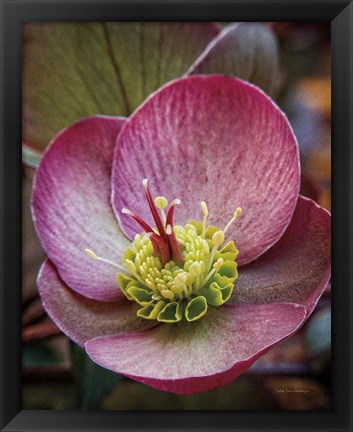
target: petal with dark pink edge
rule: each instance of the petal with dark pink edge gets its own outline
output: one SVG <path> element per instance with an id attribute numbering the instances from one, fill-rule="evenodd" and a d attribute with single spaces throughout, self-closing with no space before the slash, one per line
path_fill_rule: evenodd
<path id="1" fill-rule="evenodd" d="M 309 199 L 300 196 L 293 218 L 284 235 L 274 247 L 256 261 L 240 269 L 238 278 L 230 302 L 245 304 L 258 304 L 287 301 L 298 303 L 306 307 L 308 314 L 311 313 L 329 280 L 331 273 L 331 218 L 328 212 Z"/>
<path id="2" fill-rule="evenodd" d="M 268 93 L 274 90 L 278 77 L 279 68 L 278 53 L 278 45 L 276 37 L 271 28 L 264 24 L 258 23 L 238 23 L 226 26 L 217 37 L 213 39 L 205 50 L 189 69 L 188 74 L 201 74 L 220 73 L 226 75 L 232 75 L 250 82 L 258 86 Z"/>
<path id="3" fill-rule="evenodd" d="M 85 345 L 86 350 L 93 360 L 104 367 L 160 390 L 181 394 L 192 394 L 213 389 L 229 383 L 251 366 L 253 362 L 273 345 L 294 332 L 301 324 L 305 318 L 305 308 L 292 304 L 272 304 L 255 306 L 224 306 L 218 309 L 212 309 L 201 320 L 191 323 L 184 322 L 174 325 L 164 325 L 144 332 L 98 338 L 88 341 Z"/>
<path id="4" fill-rule="evenodd" d="M 244 213 L 228 232 L 228 239 L 235 239 L 239 251 L 238 264 L 246 264 L 260 255 L 279 239 L 290 221 L 295 207 L 299 189 L 299 164 L 297 143 L 286 118 L 270 99 L 256 87 L 235 78 L 216 75 L 205 76 L 192 76 L 175 81 L 155 93 L 130 117 L 118 138 L 113 165 L 113 204 L 123 231 L 132 238 L 138 226 L 131 218 L 120 215 L 121 208 L 127 207 L 145 218 L 149 224 L 153 223 L 143 196 L 142 178 L 149 178 L 152 195 L 165 195 L 168 199 L 181 198 L 182 204 L 177 209 L 175 217 L 176 223 L 182 224 L 191 219 L 201 218 L 200 201 L 205 200 L 209 208 L 209 222 L 222 229 L 239 205 Z"/>
<path id="5" fill-rule="evenodd" d="M 58 327 L 71 339 L 81 346 L 88 340 L 98 336 L 102 336 L 116 334 L 121 332 L 141 330 L 151 327 L 151 322 L 137 317 L 136 313 L 138 306 L 136 303 L 127 301 L 111 302 L 101 302 L 85 298 L 67 287 L 58 274 L 53 264 L 48 260 L 43 264 L 38 277 L 38 287 L 42 302 L 48 314 Z"/>
<path id="6" fill-rule="evenodd" d="M 32 197 L 32 210 L 34 223 L 42 243 L 49 257 L 57 268 L 61 277 L 69 287 L 83 295 L 97 300 L 112 301 L 122 297 L 116 282 L 116 269 L 111 265 L 93 260 L 86 255 L 85 248 L 92 249 L 97 255 L 113 261 L 119 260 L 128 242 L 119 227 L 110 205 L 111 184 L 110 179 L 113 147 L 117 136 L 124 122 L 123 118 L 103 117 L 91 117 L 74 124 L 59 134 L 53 141 L 43 157 L 36 173 Z"/>

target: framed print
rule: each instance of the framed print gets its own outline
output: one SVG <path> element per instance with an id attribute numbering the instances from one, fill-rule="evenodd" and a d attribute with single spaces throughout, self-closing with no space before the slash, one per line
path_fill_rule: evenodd
<path id="1" fill-rule="evenodd" d="M 351 430 L 352 250 L 352 2 L 211 2 L 47 2 L 2 0 L 1 279 L 1 430 L 93 430 Z"/>

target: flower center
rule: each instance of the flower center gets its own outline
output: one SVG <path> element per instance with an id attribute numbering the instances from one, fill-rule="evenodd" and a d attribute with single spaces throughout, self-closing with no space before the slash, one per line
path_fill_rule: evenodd
<path id="1" fill-rule="evenodd" d="M 238 252 L 232 240 L 223 246 L 225 233 L 237 217 L 241 215 L 241 209 L 237 208 L 233 216 L 222 231 L 211 225 L 207 226 L 208 210 L 205 201 L 201 202 L 201 209 L 204 217 L 202 222 L 191 220 L 185 226 L 173 225 L 174 207 L 181 202 L 175 198 L 170 204 L 166 215 L 164 209 L 168 207 L 167 199 L 160 196 L 153 201 L 146 180 L 144 180 L 145 195 L 157 228 L 152 228 L 138 216 L 126 208 L 121 212 L 132 217 L 146 233 L 136 235 L 130 247 L 125 250 L 122 262 L 123 266 L 111 263 L 123 271 L 117 274 L 117 280 L 120 288 L 128 300 L 134 301 L 142 307 L 137 310 L 137 316 L 162 322 L 173 323 L 181 320 L 194 321 L 205 315 L 209 306 L 215 307 L 220 306 L 229 300 L 234 288 L 234 282 L 238 276 L 236 260 Z M 86 249 L 86 253 L 95 260 L 108 261 L 95 255 L 91 250 Z"/>

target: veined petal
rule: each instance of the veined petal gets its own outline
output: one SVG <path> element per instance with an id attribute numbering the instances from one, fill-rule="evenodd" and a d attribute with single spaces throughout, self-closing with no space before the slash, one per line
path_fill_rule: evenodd
<path id="1" fill-rule="evenodd" d="M 123 297 L 116 283 L 117 269 L 108 264 L 92 260 L 85 254 L 85 248 L 91 249 L 98 255 L 115 262 L 119 260 L 129 243 L 119 228 L 110 205 L 110 178 L 113 148 L 116 138 L 124 122 L 123 118 L 103 117 L 96 116 L 82 120 L 67 128 L 54 139 L 42 159 L 35 176 L 32 197 L 32 211 L 35 228 L 50 259 L 56 266 L 61 277 L 69 287 L 83 295 L 98 300 L 113 301 Z"/>
<path id="2" fill-rule="evenodd" d="M 305 308 L 294 304 L 271 304 L 269 305 L 243 306 L 225 306 L 221 309 L 212 309 L 200 320 L 193 322 L 183 322 L 173 325 L 164 325 L 143 332 L 92 339 L 85 344 L 86 351 L 94 361 L 104 367 L 160 390 L 181 394 L 192 394 L 213 389 L 229 383 L 251 366 L 253 362 L 273 345 L 293 333 L 301 324 L 305 318 Z"/>
<path id="3" fill-rule="evenodd" d="M 60 278 L 53 264 L 48 260 L 43 264 L 38 277 L 38 288 L 42 301 L 44 307 L 51 318 L 60 329 L 71 339 L 81 346 L 88 340 L 98 336 L 116 334 L 121 332 L 141 330 L 152 326 L 151 322 L 137 317 L 136 312 L 139 306 L 134 303 L 128 301 L 110 302 L 101 302 L 85 298 L 68 288 Z"/>
<path id="4" fill-rule="evenodd" d="M 312 311 L 328 283 L 331 273 L 331 218 L 328 212 L 309 199 L 300 196 L 293 218 L 284 235 L 272 249 L 257 260 L 240 270 L 230 302 L 244 304 L 258 304 L 287 301 L 298 303 L 306 307 L 309 315 Z"/>
<path id="5" fill-rule="evenodd" d="M 143 200 L 141 180 L 148 177 L 152 196 L 164 195 L 169 199 L 180 198 L 183 204 L 177 210 L 175 218 L 177 224 L 185 224 L 188 220 L 200 217 L 200 201 L 206 201 L 209 209 L 209 223 L 222 228 L 239 206 L 243 209 L 243 214 L 227 233 L 227 239 L 236 239 L 236 245 L 240 252 L 237 260 L 240 265 L 248 263 L 259 256 L 279 239 L 290 221 L 295 207 L 299 189 L 299 164 L 297 143 L 286 117 L 270 99 L 256 87 L 235 78 L 218 75 L 193 76 L 174 81 L 155 93 L 130 117 L 118 138 L 113 167 L 113 205 L 118 218 L 121 208 L 127 207 L 143 217 L 147 222 L 152 223 Z M 130 237 L 136 232 L 136 224 L 129 218 L 120 218 L 122 229 Z"/>

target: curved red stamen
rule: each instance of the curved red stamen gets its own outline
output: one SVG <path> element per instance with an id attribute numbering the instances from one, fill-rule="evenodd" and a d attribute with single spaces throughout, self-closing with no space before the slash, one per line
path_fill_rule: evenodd
<path id="1" fill-rule="evenodd" d="M 166 226 L 170 225 L 173 229 L 173 224 L 174 212 L 175 204 L 172 200 L 172 202 L 168 210 L 166 220 Z"/>
<path id="2" fill-rule="evenodd" d="M 177 239 L 173 230 L 170 225 L 167 225 L 171 228 L 171 232 L 170 235 L 168 231 L 167 230 L 168 241 L 171 252 L 173 259 L 181 264 L 184 264 L 185 262 L 184 258 L 181 253 L 180 245 Z"/>
<path id="3" fill-rule="evenodd" d="M 175 260 L 182 264 L 185 262 L 185 261 L 181 253 L 180 245 L 174 233 L 173 226 L 174 212 L 175 204 L 179 204 L 181 202 L 178 200 L 173 200 L 168 210 L 168 211 L 166 219 L 166 226 L 171 228 L 169 233 L 167 230 L 168 241 L 172 256 Z"/>
<path id="4" fill-rule="evenodd" d="M 163 239 L 167 240 L 166 231 L 165 233 L 165 228 L 158 212 L 151 195 L 147 184 L 147 181 L 144 181 L 144 187 L 147 200 L 154 220 L 159 233 Z"/>
<path id="5" fill-rule="evenodd" d="M 147 224 L 144 220 L 129 210 L 123 208 L 122 213 L 127 214 L 135 220 L 142 228 L 145 232 L 150 234 L 149 237 L 153 246 L 153 255 L 155 256 L 160 254 L 163 266 L 165 266 L 172 258 L 179 263 L 183 264 L 185 261 L 181 253 L 180 245 L 174 233 L 173 228 L 174 209 L 175 205 L 181 202 L 178 200 L 173 200 L 168 210 L 166 218 L 166 225 L 168 228 L 167 232 L 162 221 L 149 190 L 147 183 L 147 178 L 143 182 L 146 197 L 159 234 L 156 233 L 151 226 Z"/>
<path id="6" fill-rule="evenodd" d="M 146 233 L 154 233 L 154 230 L 141 218 L 132 212 L 125 209 L 123 209 L 122 213 L 125 214 L 127 214 L 133 218 L 141 227 Z"/>
<path id="7" fill-rule="evenodd" d="M 157 234 L 151 234 L 150 238 L 154 247 L 154 243 L 156 243 L 158 247 L 161 257 L 163 268 L 171 259 L 171 255 L 169 247 L 168 242 L 163 239 L 162 237 Z"/>

